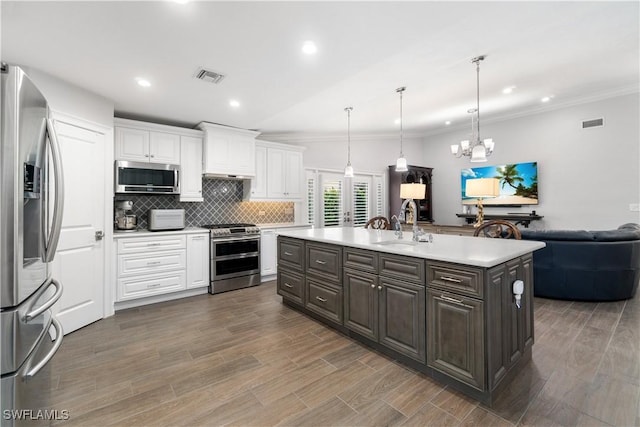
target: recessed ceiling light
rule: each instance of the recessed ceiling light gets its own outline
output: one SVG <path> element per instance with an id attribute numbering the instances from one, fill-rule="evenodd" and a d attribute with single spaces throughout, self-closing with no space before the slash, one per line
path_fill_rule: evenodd
<path id="1" fill-rule="evenodd" d="M 541 99 L 541 102 L 545 103 L 550 101 L 553 97 L 554 96 L 546 96 Z"/>
<path id="2" fill-rule="evenodd" d="M 236 108 L 240 106 L 240 103 L 236 100 L 230 100 L 229 105 L 232 107 Z"/>
<path id="3" fill-rule="evenodd" d="M 451 121 L 445 121 L 445 125 L 450 125 L 451 123 Z"/>
<path id="4" fill-rule="evenodd" d="M 507 86 L 509 87 L 505 87 L 502 91 L 503 94 L 508 94 L 512 93 L 516 86 Z"/>
<path id="5" fill-rule="evenodd" d="M 305 41 L 302 47 L 302 51 L 304 54 L 311 55 L 315 54 L 317 52 L 317 48 L 314 42 L 312 41 Z"/>
<path id="6" fill-rule="evenodd" d="M 136 78 L 136 80 L 139 86 L 144 87 L 150 87 L 151 85 L 151 84 L 148 80 L 141 78 Z"/>

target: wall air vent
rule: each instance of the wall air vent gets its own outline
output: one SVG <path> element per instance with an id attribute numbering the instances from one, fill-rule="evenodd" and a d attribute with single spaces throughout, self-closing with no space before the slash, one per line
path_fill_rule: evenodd
<path id="1" fill-rule="evenodd" d="M 217 84 L 222 80 L 223 80 L 225 76 L 223 74 L 201 68 L 196 71 L 195 77 L 206 82 Z"/>
<path id="2" fill-rule="evenodd" d="M 597 118 L 595 119 L 583 120 L 581 124 L 582 129 L 585 129 L 604 126 L 604 118 Z"/>

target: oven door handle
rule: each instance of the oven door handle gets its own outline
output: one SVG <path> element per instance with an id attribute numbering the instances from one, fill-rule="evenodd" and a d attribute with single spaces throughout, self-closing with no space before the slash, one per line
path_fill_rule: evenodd
<path id="1" fill-rule="evenodd" d="M 237 259 L 242 259 L 255 257 L 259 257 L 259 252 L 248 252 L 250 253 L 245 253 L 229 255 L 219 256 L 215 256 L 211 258 L 214 262 L 223 261 L 225 261 Z"/>
<path id="2" fill-rule="evenodd" d="M 223 242 L 244 241 L 256 240 L 260 240 L 260 236 L 259 235 L 254 237 L 252 236 L 248 237 L 222 238 L 212 237 L 212 242 L 216 243 Z"/>

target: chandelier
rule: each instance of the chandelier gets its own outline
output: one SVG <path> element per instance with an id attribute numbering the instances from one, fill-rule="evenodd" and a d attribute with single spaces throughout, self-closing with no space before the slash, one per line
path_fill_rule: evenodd
<path id="1" fill-rule="evenodd" d="M 480 137 L 480 124 L 479 101 L 479 65 L 480 61 L 484 60 L 486 56 L 482 55 L 477 57 L 473 58 L 471 62 L 476 64 L 477 82 L 477 104 L 475 109 L 468 110 L 472 115 L 472 131 L 470 140 L 462 140 L 459 144 L 451 145 L 451 153 L 456 157 L 466 156 L 470 157 L 470 162 L 487 162 L 487 157 L 492 154 L 494 147 L 494 141 L 490 138 L 482 140 Z"/>

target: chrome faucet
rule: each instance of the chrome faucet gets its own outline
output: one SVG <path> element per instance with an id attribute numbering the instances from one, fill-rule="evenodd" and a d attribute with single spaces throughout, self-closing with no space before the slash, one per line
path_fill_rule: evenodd
<path id="1" fill-rule="evenodd" d="M 399 239 L 403 239 L 403 231 L 402 231 L 399 218 L 395 215 L 391 216 L 391 220 L 393 223 L 394 232 L 395 236 Z"/>
<path id="2" fill-rule="evenodd" d="M 398 222 L 403 221 L 406 223 L 405 212 L 407 205 L 410 204 L 414 216 L 413 221 L 413 225 L 412 229 L 413 233 L 413 241 L 418 241 L 418 238 L 420 231 L 417 224 L 417 206 L 414 200 L 408 198 L 403 201 L 401 206 L 400 211 L 398 216 L 399 220 Z"/>

